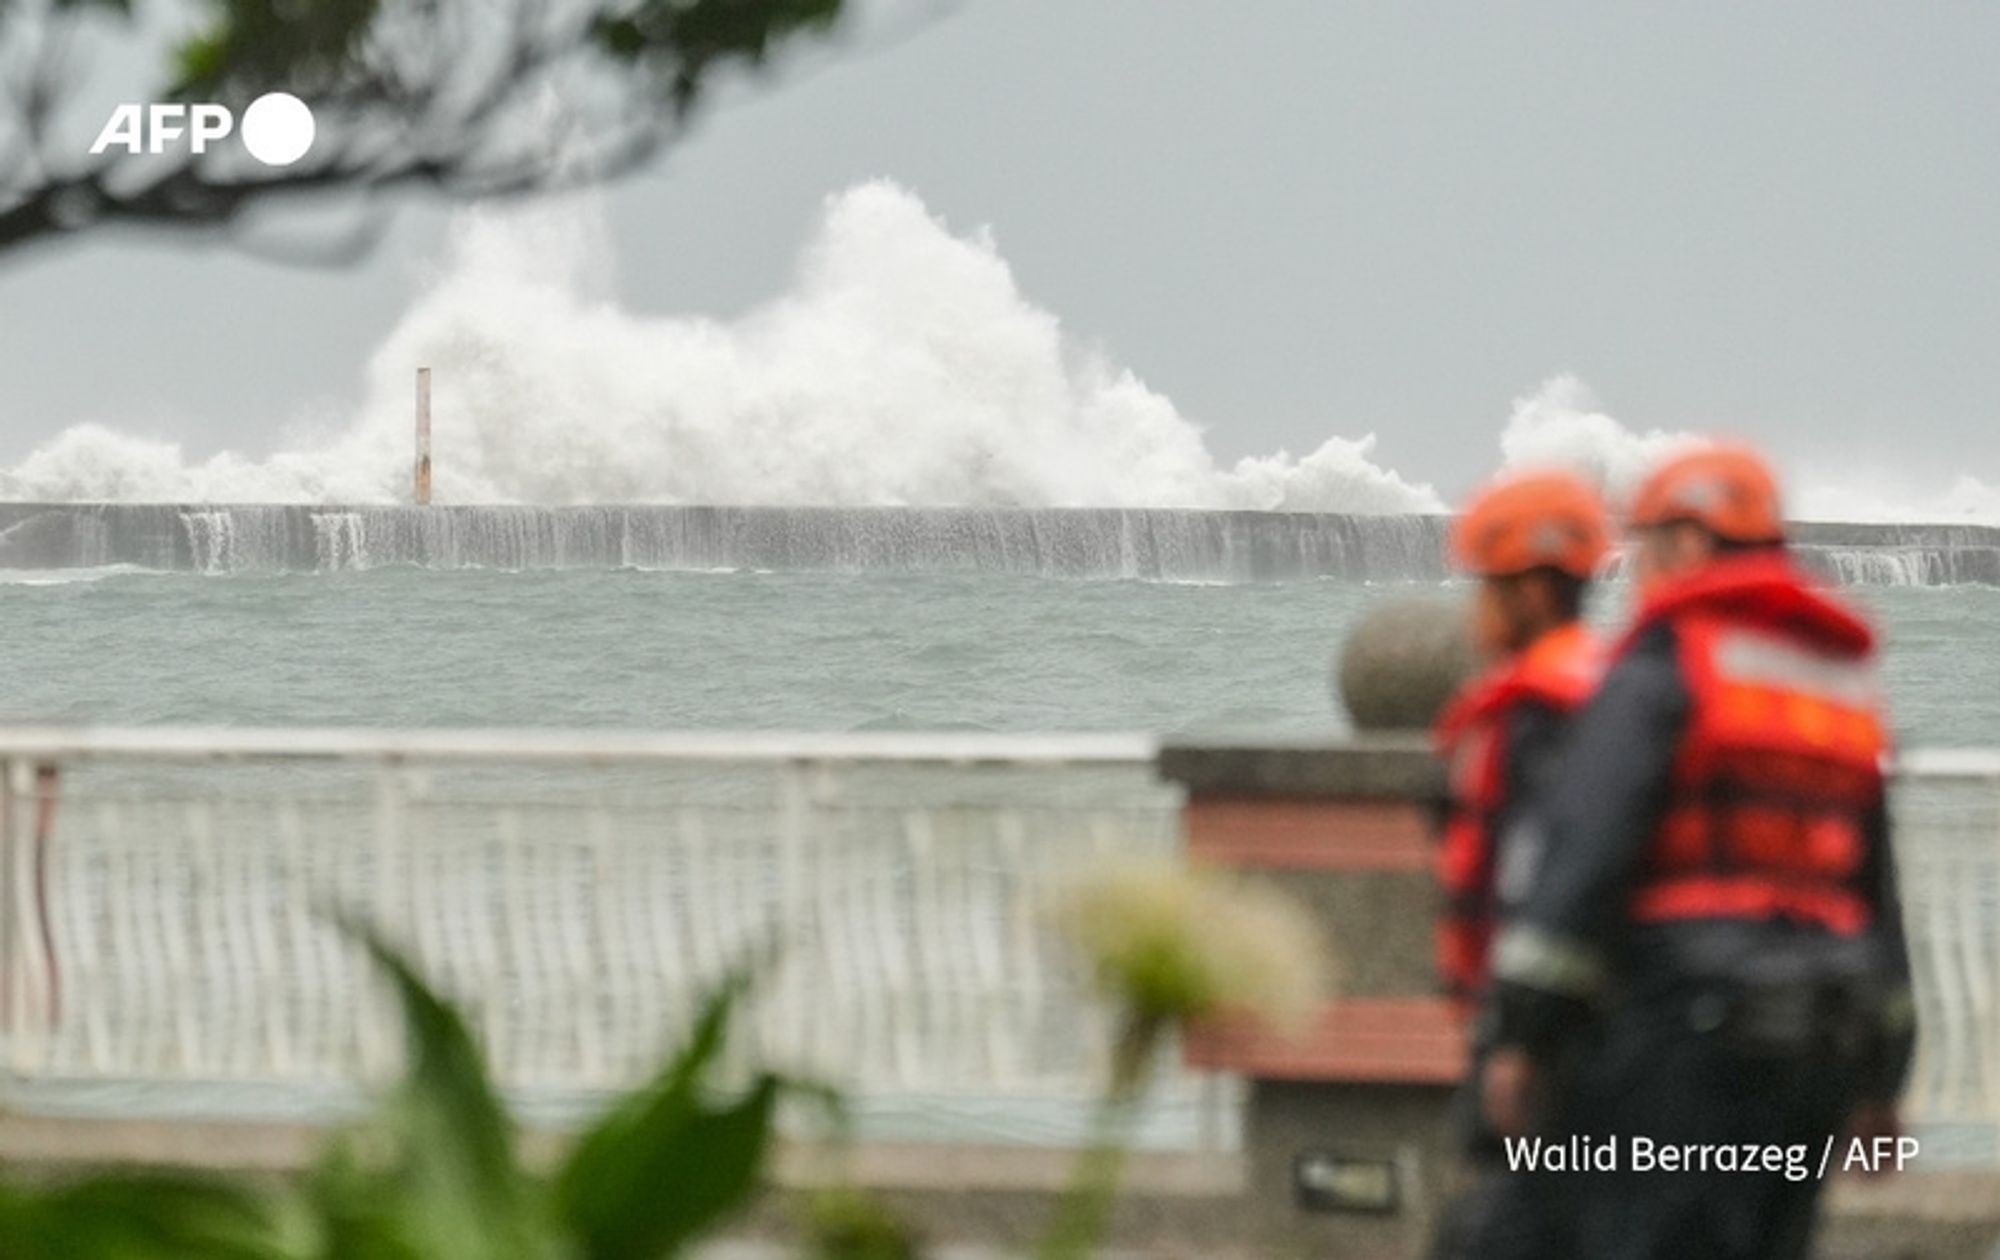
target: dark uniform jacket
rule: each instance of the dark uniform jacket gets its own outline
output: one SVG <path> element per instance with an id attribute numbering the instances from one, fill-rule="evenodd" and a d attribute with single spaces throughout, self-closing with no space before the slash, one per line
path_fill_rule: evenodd
<path id="1" fill-rule="evenodd" d="M 1710 892 L 1678 897 L 1661 871 L 1670 815 L 1689 809 L 1688 751 L 1698 696 L 1684 644 L 1700 612 L 1704 631 L 1742 627 L 1781 648 L 1811 640 L 1812 618 L 1826 618 L 1837 631 L 1844 612 L 1776 554 L 1721 561 L 1684 606 L 1690 614 L 1646 616 L 1618 653 L 1599 691 L 1571 725 L 1561 774 L 1542 796 L 1531 888 L 1496 942 L 1490 1040 L 1524 1047 L 1550 1061 L 1587 1029 L 1592 1011 L 1610 1003 L 1654 1009 L 1665 1019 L 1720 1017 L 1699 1005 L 1742 992 L 1802 993 L 1821 985 L 1861 995 L 1840 1016 L 1863 1022 L 1856 1089 L 1862 1100 L 1893 1100 L 1907 1072 L 1912 1042 L 1909 965 L 1898 899 L 1886 801 L 1879 790 L 1854 810 L 1855 855 L 1838 880 L 1855 913 L 1823 917 L 1766 910 Z M 1865 662 L 1870 644 L 1864 626 L 1854 644 L 1835 644 Z M 1738 882 L 1755 882 L 1754 867 L 1726 871 Z M 1641 900 L 1667 908 L 1657 914 L 1635 914 Z M 1797 656 L 1810 671 L 1818 657 L 1802 651 Z M 1717 809 L 1743 809 L 1741 801 L 1722 800 Z"/>

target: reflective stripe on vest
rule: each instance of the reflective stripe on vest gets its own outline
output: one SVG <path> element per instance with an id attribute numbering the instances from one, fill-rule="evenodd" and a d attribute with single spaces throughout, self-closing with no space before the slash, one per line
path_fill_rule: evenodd
<path id="1" fill-rule="evenodd" d="M 1594 994 L 1603 985 L 1606 969 L 1601 952 L 1578 940 L 1544 930 L 1530 923 L 1511 924 L 1499 937 L 1494 948 L 1494 974 L 1501 979 L 1551 993 L 1580 997 Z"/>

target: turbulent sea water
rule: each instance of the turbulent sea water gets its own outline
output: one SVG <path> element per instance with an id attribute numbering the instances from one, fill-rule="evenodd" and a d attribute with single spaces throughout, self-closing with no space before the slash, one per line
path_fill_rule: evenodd
<path id="1" fill-rule="evenodd" d="M 1222 583 L 979 572 L 653 571 L 633 568 L 435 569 L 394 566 L 351 571 L 209 573 L 78 567 L 0 572 L 0 639 L 7 647 L 0 719 L 10 722 L 425 726 L 521 725 L 696 729 L 1142 731 L 1240 736 L 1337 734 L 1344 724 L 1328 687 L 1329 661 L 1353 621 L 1379 600 L 1448 589 L 1435 580 L 1308 579 Z M 1904 744 L 1930 747 L 1994 743 L 1994 697 L 2000 696 L 2000 586 L 1856 585 L 1849 590 L 1883 625 L 1891 700 Z M 1073 1100 L 895 1097 L 864 1099 L 864 1129 L 878 1135 L 1060 1143 L 1075 1140 Z M 61 1113 L 141 1109 L 283 1116 L 350 1105 L 347 1094 L 96 1087 L 56 1089 L 32 1104 Z M 1149 1119 L 1145 1142 L 1183 1146 L 1208 1127 L 1217 1099 L 1179 1078 Z M 1927 1156 L 1986 1164 L 1997 1157 L 1990 1127 L 1972 1123 L 1925 1128 Z M 521 1103 L 565 1116 L 589 1100 L 540 1094 Z M 1597 615 L 1615 625 L 1627 591 L 1606 583 Z"/>
<path id="2" fill-rule="evenodd" d="M 76 568 L 0 574 L 0 641 L 8 646 L 0 712 L 10 721 L 460 726 L 490 724 L 665 728 L 1128 730 L 1237 734 L 1336 732 L 1342 723 L 1328 690 L 1328 663 L 1346 629 L 1372 602 L 1436 583 L 1320 580 L 1231 584 L 1056 578 L 1007 574 L 428 570 L 389 568 L 349 572 L 209 575 Z M 1864 586 L 1851 592 L 1882 621 L 1892 702 L 1906 744 L 1991 744 L 2000 680 L 2000 588 Z M 1620 593 L 1612 586 L 1600 612 L 1615 621 Z"/>
<path id="3" fill-rule="evenodd" d="M 1328 685 L 1329 663 L 1350 626 L 1376 601 L 1442 588 L 1443 494 L 1375 460 L 1372 436 L 1327 436 L 1304 451 L 1221 460 L 1197 423 L 1022 292 L 988 232 L 953 232 L 902 189 L 874 183 L 830 197 L 788 288 L 738 318 L 627 309 L 609 295 L 600 226 L 589 204 L 517 216 L 467 215 L 441 268 L 370 359 L 353 415 L 298 415 L 260 451 L 191 453 L 132 429 L 80 423 L 0 471 L 0 723 L 49 723 L 1154 732 L 1238 737 L 1336 735 L 1344 724 Z M 2000 682 L 2000 493 L 1974 477 L 1915 502 L 1830 483 L 1805 469 L 1794 508 L 1820 523 L 1799 532 L 1811 565 L 1847 585 L 1884 625 L 1891 704 L 1905 745 L 1991 744 Z M 1513 404 L 1491 453 L 1501 465 L 1569 464 L 1617 492 L 1684 435 L 1621 425 L 1575 377 L 1556 376 Z M 870 1099 L 870 1132 L 1075 1141 L 1075 1099 L 999 1099 Z M 319 1098 L 233 1086 L 206 1094 L 140 1085 L 59 1092 L 40 1103 L 61 1109 L 295 1115 Z M 408 509 L 411 372 L 435 371 L 438 508 Z M 1183 1079 L 1149 1140 L 1184 1145 L 1208 1113 Z M 2000 1157 L 1988 1125 L 1967 1142 L 1976 1162 Z M 1158 792 L 1145 769 L 1126 768 L 1119 792 Z M 1612 582 L 1596 615 L 1615 625 L 1626 593 Z"/>

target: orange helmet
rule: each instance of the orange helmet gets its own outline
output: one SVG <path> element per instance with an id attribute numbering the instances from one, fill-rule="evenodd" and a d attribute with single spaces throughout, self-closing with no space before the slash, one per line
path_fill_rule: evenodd
<path id="1" fill-rule="evenodd" d="M 1501 477 L 1476 494 L 1460 515 L 1451 533 L 1451 549 L 1454 565 L 1479 577 L 1508 576 L 1548 566 L 1579 578 L 1590 578 L 1610 547 L 1608 517 L 1597 491 L 1578 477 L 1561 471 L 1539 471 Z"/>
<path id="2" fill-rule="evenodd" d="M 1635 529 L 1685 522 L 1699 524 L 1720 538 L 1741 543 L 1769 543 L 1783 541 L 1785 530 L 1776 478 L 1763 458 L 1745 445 L 1715 442 L 1667 459 L 1641 485 L 1631 506 L 1630 523 Z"/>

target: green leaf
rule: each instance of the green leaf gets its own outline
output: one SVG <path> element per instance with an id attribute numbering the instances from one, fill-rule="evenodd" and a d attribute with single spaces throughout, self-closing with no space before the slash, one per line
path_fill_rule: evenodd
<path id="1" fill-rule="evenodd" d="M 812 1205 L 808 1225 L 809 1254 L 817 1260 L 916 1260 L 921 1250 L 907 1223 L 879 1201 L 856 1189 L 839 1189 L 822 1194 Z"/>
<path id="2" fill-rule="evenodd" d="M 305 1185 L 316 1234 L 314 1254 L 332 1260 L 437 1260 L 426 1240 L 427 1233 L 447 1223 L 433 1217 L 428 1198 L 392 1170 L 387 1172 L 358 1157 L 351 1139 L 343 1138 L 331 1145 Z"/>
<path id="3" fill-rule="evenodd" d="M 594 34 L 606 51 L 619 58 L 628 60 L 636 57 L 646 49 L 646 39 L 644 33 L 631 18 L 613 18 L 603 17 L 595 23 Z"/>
<path id="4" fill-rule="evenodd" d="M 175 51 L 175 84 L 191 86 L 219 83 L 227 74 L 229 49 L 224 33 L 212 31 L 189 39 Z"/>
<path id="5" fill-rule="evenodd" d="M 310 100 L 350 80 L 367 35 L 382 12 L 381 0 L 206 0 L 210 14 L 193 36 L 175 48 L 171 93 L 180 98 L 243 99 L 278 87 Z"/>
<path id="6" fill-rule="evenodd" d="M 781 1085 L 777 1077 L 763 1076 L 736 1102 L 716 1108 L 680 1101 L 654 1109 L 623 1143 L 611 1150 L 621 1162 L 615 1174 L 597 1182 L 584 1193 L 562 1201 L 567 1220 L 580 1236 L 585 1255 L 598 1260 L 650 1260 L 673 1256 L 745 1205 L 760 1187 Z"/>
<path id="7" fill-rule="evenodd" d="M 406 1031 L 408 1061 L 402 1091 L 406 1103 L 455 1137 L 451 1153 L 471 1186 L 485 1196 L 501 1201 L 518 1194 L 521 1179 L 513 1160 L 513 1132 L 510 1118 L 488 1079 L 482 1057 L 468 1029 L 456 1010 L 428 987 L 402 955 L 371 928 L 350 919 L 346 929 L 362 943 L 379 969 L 390 979 L 400 1005 Z"/>
<path id="8" fill-rule="evenodd" d="M 409 963 L 374 930 L 349 918 L 341 925 L 362 944 L 392 984 L 400 1005 L 408 1041 L 405 1079 L 372 1124 L 331 1148 L 307 1188 L 321 1223 L 326 1255 L 386 1260 L 492 1260 L 545 1255 L 549 1230 L 533 1185 L 516 1164 L 512 1124 L 488 1078 L 479 1050 L 459 1013 L 423 982 Z"/>
<path id="9" fill-rule="evenodd" d="M 636 4 L 612 0 L 593 26 L 593 38 L 603 52 L 618 61 L 643 64 L 680 111 L 692 108 L 714 69 L 732 63 L 763 65 L 775 45 L 800 34 L 827 30 L 843 15 L 844 0 L 636 0 Z"/>
<path id="10" fill-rule="evenodd" d="M 255 1192 L 211 1177 L 168 1173 L 111 1173 L 34 1191 L 0 1187 L 0 1255 L 23 1260 L 277 1260 L 284 1255 L 269 1204 Z"/>
<path id="11" fill-rule="evenodd" d="M 651 1083 L 626 1097 L 580 1140 L 554 1185 L 556 1212 L 580 1239 L 582 1254 L 592 1260 L 650 1260 L 672 1256 L 747 1203 L 758 1190 L 773 1131 L 777 1102 L 789 1089 L 781 1077 L 762 1073 L 739 1098 L 715 1105 L 708 1078 L 721 1061 L 733 1012 L 747 988 L 747 978 L 739 973 L 707 1000 L 686 1045 Z"/>

